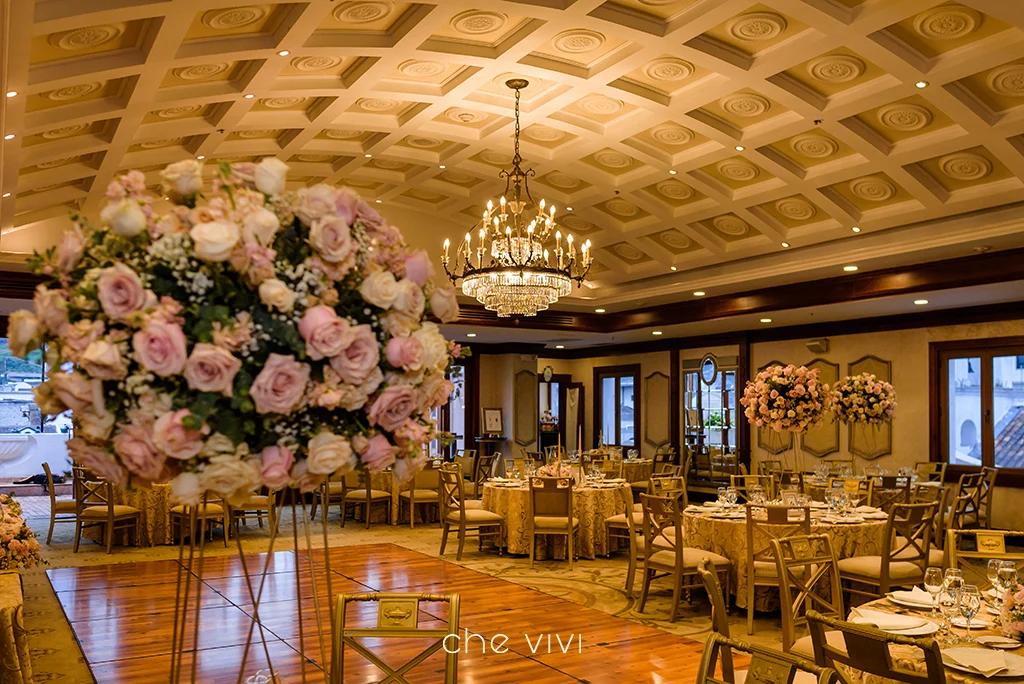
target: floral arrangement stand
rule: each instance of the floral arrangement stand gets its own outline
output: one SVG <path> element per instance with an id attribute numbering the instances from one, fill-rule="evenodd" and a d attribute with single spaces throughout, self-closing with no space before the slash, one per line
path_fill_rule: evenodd
<path id="1" fill-rule="evenodd" d="M 787 469 L 804 470 L 803 455 L 800 446 L 800 436 L 812 427 L 819 427 L 830 408 L 832 397 L 829 386 L 819 381 L 819 369 L 809 369 L 805 366 L 783 365 L 773 365 L 765 368 L 752 380 L 747 382 L 740 403 L 749 422 L 758 427 L 766 427 L 774 433 L 793 432 L 792 456 L 784 455 Z"/>
<path id="2" fill-rule="evenodd" d="M 72 410 L 76 437 L 67 442 L 71 458 L 102 478 L 129 488 L 170 481 L 173 500 L 191 506 L 191 530 L 195 531 L 195 505 L 215 498 L 238 503 L 260 487 L 316 491 L 331 475 L 392 468 L 395 481 L 406 481 L 426 464 L 425 447 L 435 436 L 430 411 L 447 403 L 454 384 L 445 376 L 461 348 L 446 341 L 428 315 L 447 323 L 459 317 L 453 287 L 432 284 L 433 266 L 426 252 L 410 250 L 399 231 L 351 189 L 317 185 L 288 191 L 286 164 L 271 157 L 258 162 L 205 166 L 192 159 L 172 164 L 162 172 L 164 204 L 146 188 L 145 175 L 135 170 L 118 177 L 106 189 L 107 202 L 96 224 L 78 215 L 60 244 L 31 259 L 32 270 L 50 279 L 36 291 L 33 310 L 13 313 L 8 332 L 11 351 L 20 357 L 43 346 L 50 367 L 75 369 L 53 375 L 33 391 L 44 416 Z M 175 624 L 175 650 L 169 682 L 180 681 L 182 652 L 197 638 L 201 581 L 190 591 L 191 573 L 186 573 Z M 192 534 L 180 554 L 202 571 L 203 534 L 195 545 Z M 190 600 L 196 601 L 195 635 L 186 635 L 184 615 Z M 300 547 L 299 522 L 294 523 L 293 545 Z M 308 520 L 307 516 L 292 505 L 293 520 Z M 240 665 L 239 682 L 246 667 L 247 649 Z M 307 522 L 302 544 L 311 547 Z"/>

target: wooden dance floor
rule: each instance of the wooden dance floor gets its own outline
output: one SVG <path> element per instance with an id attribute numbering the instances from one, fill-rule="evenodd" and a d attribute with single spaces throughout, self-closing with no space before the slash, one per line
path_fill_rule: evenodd
<path id="1" fill-rule="evenodd" d="M 374 591 L 460 593 L 462 598 L 460 627 L 491 640 L 496 634 L 508 635 L 507 653 L 481 652 L 479 638 L 459 658 L 459 681 L 498 684 L 583 682 L 624 684 L 631 682 L 693 682 L 703 645 L 390 544 L 343 547 L 331 550 L 332 589 L 336 594 Z M 178 564 L 174 560 L 113 565 L 55 569 L 46 571 L 98 684 L 151 684 L 168 681 Z M 301 591 L 308 682 L 323 682 L 321 649 L 316 635 L 312 580 L 307 559 L 287 550 L 273 555 L 259 611 L 272 662 L 285 684 L 302 682 L 299 624 L 296 615 L 296 584 Z M 204 559 L 196 681 L 219 684 L 235 682 L 253 610 L 239 557 L 213 557 Z M 427 642 L 394 639 L 389 644 L 367 643 L 395 667 L 419 652 Z M 384 673 L 347 648 L 345 682 L 377 682 Z M 413 682 L 442 682 L 443 653 L 433 655 L 410 673 Z M 323 551 L 315 551 L 316 584 L 325 626 L 329 625 Z M 266 665 L 266 656 L 256 633 L 248 656 L 247 675 Z M 447 611 L 441 604 L 425 604 L 420 626 L 439 626 Z M 369 625 L 376 615 L 367 610 L 349 617 L 349 624 Z M 263 565 L 265 555 L 246 558 L 250 573 Z M 557 646 L 556 633 L 565 641 L 577 634 L 566 654 Z M 185 653 L 183 681 L 189 681 L 192 657 Z M 538 635 L 552 634 L 551 653 L 545 636 L 538 648 Z M 191 615 L 187 629 L 189 647 L 193 632 Z M 329 663 L 330 640 L 324 644 Z"/>

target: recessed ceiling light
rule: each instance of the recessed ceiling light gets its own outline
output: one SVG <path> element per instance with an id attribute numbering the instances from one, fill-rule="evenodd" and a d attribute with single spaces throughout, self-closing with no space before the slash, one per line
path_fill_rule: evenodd
<path id="1" fill-rule="evenodd" d="M 736 151 L 744 151 L 744 146 L 740 145 L 738 145 L 735 147 Z"/>
<path id="2" fill-rule="evenodd" d="M 376 203 L 382 203 L 382 200 L 378 199 L 374 201 L 376 201 Z"/>
<path id="3" fill-rule="evenodd" d="M 198 155 L 197 158 L 197 160 L 203 160 L 205 159 L 205 155 Z"/>
<path id="4" fill-rule="evenodd" d="M 256 96 L 255 95 L 251 93 L 248 93 L 244 95 L 244 99 L 252 99 Z"/>
<path id="5" fill-rule="evenodd" d="M 790 243 L 786 242 L 782 242 L 781 245 L 784 248 L 788 248 L 790 247 Z"/>
<path id="6" fill-rule="evenodd" d="M 15 138 L 15 134 L 8 134 L 4 136 L 5 141 L 6 140 L 10 140 Z"/>
<path id="7" fill-rule="evenodd" d="M 5 192 L 7 193 L 3 193 L 2 197 L 5 198 L 12 196 L 10 192 Z"/>
<path id="8" fill-rule="evenodd" d="M 677 171 L 675 170 L 669 170 L 669 172 L 667 172 L 671 175 L 676 175 Z"/>
<path id="9" fill-rule="evenodd" d="M 558 349 L 564 349 L 564 345 L 556 345 L 555 348 Z"/>
<path id="10" fill-rule="evenodd" d="M 921 306 L 929 304 L 929 300 L 925 299 L 916 299 L 918 300 L 914 300 L 914 304 L 917 305 Z"/>
<path id="11" fill-rule="evenodd" d="M 921 80 L 923 81 L 919 81 L 915 84 L 917 88 L 923 89 L 924 88 L 928 86 L 930 84 L 926 81 Z"/>
<path id="12" fill-rule="evenodd" d="M 859 227 L 855 226 L 853 227 L 852 228 L 852 232 L 857 233 L 861 232 L 861 230 Z"/>
<path id="13" fill-rule="evenodd" d="M 858 268 L 860 267 L 853 265 L 847 265 L 849 266 L 844 266 L 843 269 L 846 272 L 854 272 L 860 269 Z"/>
<path id="14" fill-rule="evenodd" d="M 442 164 L 443 165 L 439 165 L 440 170 L 441 169 L 445 169 L 446 167 L 446 166 Z"/>
<path id="15" fill-rule="evenodd" d="M 654 331 L 653 330 L 652 335 L 656 336 L 660 336 L 663 334 L 662 331 Z"/>
<path id="16" fill-rule="evenodd" d="M 677 267 L 675 266 L 671 266 L 670 269 L 672 271 L 677 271 Z"/>
<path id="17" fill-rule="evenodd" d="M 693 296 L 701 297 L 706 295 L 706 292 L 702 291 L 697 291 L 693 292 Z"/>
<path id="18" fill-rule="evenodd" d="M 569 211 L 573 211 L 573 208 L 571 207 L 566 207 L 566 210 Z"/>
<path id="19" fill-rule="evenodd" d="M 169 197 L 165 196 L 164 195 L 163 199 L 169 201 Z"/>
<path id="20" fill-rule="evenodd" d="M 365 156 L 363 157 L 369 158 L 373 157 L 371 153 L 367 153 L 363 155 Z"/>
<path id="21" fill-rule="evenodd" d="M 6 97 L 11 98 L 17 96 L 18 92 L 11 90 L 13 91 L 9 91 L 6 93 Z"/>
<path id="22" fill-rule="evenodd" d="M 762 318 L 761 317 L 760 322 L 765 324 L 773 322 L 771 318 Z"/>
<path id="23" fill-rule="evenodd" d="M 287 50 L 282 50 L 277 53 L 279 57 L 280 56 L 285 57 L 283 56 L 287 56 L 291 53 Z"/>
<path id="24" fill-rule="evenodd" d="M 474 338 L 478 335 L 475 333 L 467 333 L 466 336 L 470 338 Z"/>
<path id="25" fill-rule="evenodd" d="M 606 311 L 606 309 L 602 308 L 596 308 L 595 311 L 597 313 L 605 313 Z"/>

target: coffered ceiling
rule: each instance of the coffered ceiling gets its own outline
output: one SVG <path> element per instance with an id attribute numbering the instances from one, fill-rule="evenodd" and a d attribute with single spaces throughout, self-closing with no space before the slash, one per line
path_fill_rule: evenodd
<path id="1" fill-rule="evenodd" d="M 1019 221 L 1007 217 L 1007 205 L 1022 199 L 1024 163 L 1024 3 L 1001 0 L 560 0 L 403 2 L 330 0 L 239 5 L 237 0 L 17 0 L 7 3 L 3 90 L 18 93 L 2 102 L 3 149 L 0 170 L 0 251 L 45 245 L 69 210 L 97 210 L 109 179 L 126 168 L 141 168 L 156 188 L 163 165 L 187 157 L 234 161 L 277 155 L 293 166 L 293 184 L 343 183 L 412 219 L 401 226 L 416 243 L 437 246 L 469 229 L 500 184 L 496 174 L 511 159 L 513 98 L 503 82 L 516 75 L 531 81 L 523 93 L 523 155 L 536 172 L 532 192 L 556 203 L 565 229 L 593 240 L 597 262 L 578 303 L 634 304 L 639 289 L 653 298 L 691 289 L 713 273 L 722 286 L 749 284 L 768 273 L 796 279 L 812 260 L 816 268 L 842 265 L 854 253 L 877 262 L 966 254 L 983 242 L 1003 248 L 1024 245 Z"/>

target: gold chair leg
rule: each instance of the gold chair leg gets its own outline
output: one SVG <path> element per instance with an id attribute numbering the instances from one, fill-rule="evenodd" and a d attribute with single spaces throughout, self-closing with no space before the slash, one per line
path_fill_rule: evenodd
<path id="1" fill-rule="evenodd" d="M 442 538 L 439 553 L 439 555 L 443 555 L 447 543 L 450 527 L 447 522 L 442 522 Z"/>

